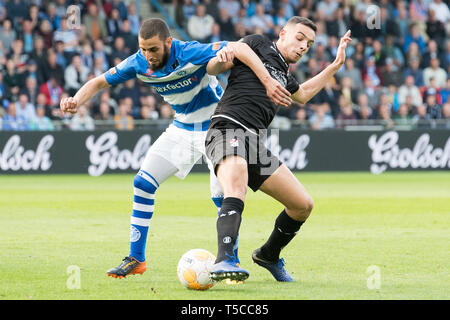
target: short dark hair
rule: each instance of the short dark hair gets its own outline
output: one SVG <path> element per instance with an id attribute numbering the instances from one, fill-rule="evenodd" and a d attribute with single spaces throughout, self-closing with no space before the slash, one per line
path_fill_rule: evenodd
<path id="1" fill-rule="evenodd" d="M 139 35 L 142 39 L 146 40 L 151 38 L 158 35 L 161 40 L 166 40 L 169 36 L 170 38 L 170 32 L 168 27 L 165 21 L 161 19 L 157 18 L 152 18 L 144 20 L 140 28 Z"/>
<path id="2" fill-rule="evenodd" d="M 302 24 L 310 28 L 315 32 L 317 31 L 317 27 L 313 21 L 305 17 L 295 16 L 294 16 L 287 21 L 286 25 L 297 24 Z"/>

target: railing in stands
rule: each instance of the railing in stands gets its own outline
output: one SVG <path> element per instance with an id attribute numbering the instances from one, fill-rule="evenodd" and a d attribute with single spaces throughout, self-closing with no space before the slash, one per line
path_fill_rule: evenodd
<path id="1" fill-rule="evenodd" d="M 158 0 L 149 0 L 152 6 L 156 7 L 155 8 L 164 18 L 169 27 L 170 28 L 175 29 L 177 32 L 183 39 L 179 40 L 190 41 L 191 39 L 187 33 L 173 20 L 163 5 L 160 4 Z"/>

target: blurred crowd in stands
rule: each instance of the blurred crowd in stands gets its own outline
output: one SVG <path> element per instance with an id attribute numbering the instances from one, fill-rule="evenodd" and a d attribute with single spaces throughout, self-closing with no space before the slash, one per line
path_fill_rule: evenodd
<path id="1" fill-rule="evenodd" d="M 224 40 L 236 41 L 247 35 L 255 33 L 263 34 L 275 40 L 282 26 L 294 15 L 308 17 L 316 23 L 318 28 L 314 45 L 297 65 L 291 65 L 291 72 L 301 83 L 316 75 L 334 59 L 340 38 L 350 28 L 353 40 L 347 51 L 346 63 L 324 89 L 305 105 L 294 104 L 291 108 L 281 108 L 272 126 L 288 130 L 293 124 L 316 130 L 339 128 L 350 125 L 380 124 L 385 128 L 401 127 L 410 128 L 450 128 L 450 66 L 450 9 L 444 0 L 383 0 L 379 1 L 329 0 L 218 0 L 160 0 L 170 17 L 194 40 L 202 42 L 214 42 Z M 103 122 L 112 124 L 119 130 L 133 130 L 138 124 L 151 124 L 146 120 L 171 119 L 175 113 L 151 87 L 138 80 L 130 80 L 123 84 L 103 90 L 73 116 L 61 114 L 59 102 L 63 96 L 72 96 L 86 81 L 105 72 L 138 50 L 138 33 L 141 21 L 146 18 L 139 9 L 140 0 L 55 0 L 0 0 L 0 130 L 53 130 L 63 128 L 75 130 L 91 130 Z M 80 21 L 74 20 L 70 14 L 75 7 Z M 226 74 L 218 78 L 226 87 Z"/>

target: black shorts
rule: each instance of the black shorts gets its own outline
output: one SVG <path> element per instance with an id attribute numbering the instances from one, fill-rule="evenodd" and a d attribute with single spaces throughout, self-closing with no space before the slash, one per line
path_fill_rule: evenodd
<path id="1" fill-rule="evenodd" d="M 210 126 L 205 140 L 206 154 L 212 164 L 216 174 L 218 166 L 222 160 L 229 156 L 238 156 L 243 158 L 247 161 L 248 177 L 248 185 L 253 191 L 257 191 L 264 181 L 274 173 L 282 164 L 279 159 L 268 150 L 264 143 L 266 138 L 265 135 L 258 135 L 242 128 L 241 126 L 229 120 L 215 118 Z"/>

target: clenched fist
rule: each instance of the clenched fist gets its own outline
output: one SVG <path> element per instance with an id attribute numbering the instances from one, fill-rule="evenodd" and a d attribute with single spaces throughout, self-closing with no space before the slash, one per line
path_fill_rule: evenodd
<path id="1" fill-rule="evenodd" d="M 77 100 L 73 97 L 69 97 L 67 98 L 63 98 L 60 103 L 60 108 L 63 113 L 70 112 L 68 113 L 74 114 L 76 113 L 78 108 L 78 104 Z"/>

